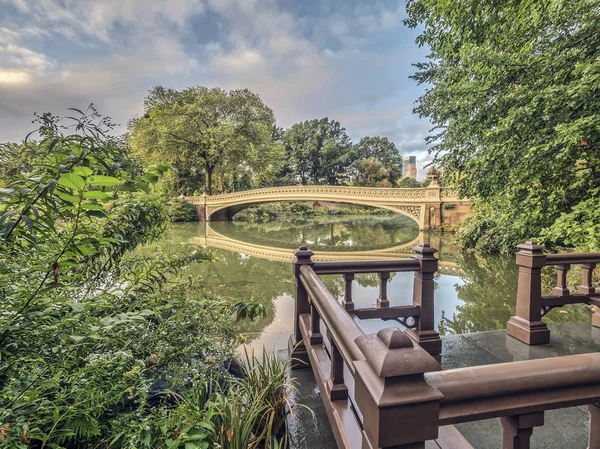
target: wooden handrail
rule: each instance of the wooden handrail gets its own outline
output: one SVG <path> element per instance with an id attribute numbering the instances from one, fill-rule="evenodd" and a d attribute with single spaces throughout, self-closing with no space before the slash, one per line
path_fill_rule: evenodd
<path id="1" fill-rule="evenodd" d="M 591 262 L 600 263 L 600 252 L 593 253 L 566 253 L 550 254 L 546 254 L 546 265 L 570 264 L 593 263 Z"/>
<path id="2" fill-rule="evenodd" d="M 321 275 L 330 274 L 352 274 L 365 273 L 388 272 L 405 272 L 418 271 L 420 267 L 419 262 L 413 259 L 398 259 L 396 260 L 377 260 L 355 261 L 337 261 L 315 262 L 313 268 L 316 273 Z"/>
<path id="3" fill-rule="evenodd" d="M 546 344 L 550 342 L 550 332 L 547 326 L 542 320 L 543 316 L 552 309 L 569 304 L 589 304 L 594 303 L 593 271 L 600 262 L 600 253 L 573 253 L 545 254 L 543 246 L 530 242 L 518 246 L 519 250 L 516 255 L 516 262 L 519 267 L 519 274 L 515 316 L 511 317 L 507 324 L 507 334 L 521 341 L 531 345 Z M 542 284 L 541 269 L 547 266 L 554 266 L 557 272 L 557 281 L 551 295 L 542 295 Z M 577 293 L 572 293 L 573 289 L 569 288 L 567 275 L 572 265 L 579 265 L 582 269 L 583 284 L 577 287 Z M 600 312 L 596 311 L 592 318 L 592 325 L 600 328 Z"/>
<path id="4" fill-rule="evenodd" d="M 498 365 L 488 365 L 434 372 L 425 374 L 427 381 L 438 389 L 444 396 L 443 402 L 463 401 L 467 400 L 491 398 L 545 390 L 573 388 L 594 383 L 600 385 L 600 353 L 593 353 L 541 359 L 509 362 Z"/>
<path id="5" fill-rule="evenodd" d="M 388 306 L 366 309 L 354 309 L 347 290 L 362 262 L 327 264 L 311 261 L 312 252 L 304 247 L 295 252 L 294 270 L 297 284 L 295 342 L 303 341 L 303 349 L 293 346 L 295 352 L 311 363 L 339 448 L 425 448 L 425 442 L 438 438 L 441 427 L 500 416 L 503 428 L 503 448 L 519 449 L 528 447 L 533 427 L 543 425 L 545 410 L 583 405 L 590 406 L 590 449 L 600 449 L 600 354 L 585 354 L 440 371 L 440 365 L 418 342 L 428 343 L 426 338 L 415 339 L 410 330 L 383 329 L 377 335 L 365 334 L 352 317 L 411 316 L 420 319 L 422 311 L 430 316 L 433 309 L 432 275 L 438 265 L 431 248 L 424 245 L 415 248 L 413 259 L 391 265 L 386 261 L 369 261 L 363 272 L 379 272 L 381 297 L 381 282 L 388 279 L 388 272 L 411 268 L 415 271 L 414 298 L 413 305 L 393 308 Z M 530 293 L 540 301 L 544 299 L 535 284 L 543 263 L 540 247 L 527 247 L 520 254 L 520 266 L 526 268 L 518 286 L 531 285 Z M 344 274 L 346 285 L 345 306 L 341 305 L 318 276 L 326 273 Z M 447 449 L 473 448 L 454 430 L 446 441 L 437 440 L 436 447 Z M 589 282 L 593 262 L 585 262 L 588 292 L 594 291 Z M 548 298 L 548 304 L 560 298 L 572 301 L 579 296 L 565 295 Z M 420 329 L 421 336 L 436 331 Z"/>
<path id="6" fill-rule="evenodd" d="M 325 321 L 328 329 L 337 343 L 342 356 L 352 371 L 353 367 L 352 361 L 364 359 L 364 356 L 354 341 L 364 334 L 352 318 L 341 306 L 329 291 L 323 282 L 310 266 L 305 265 L 300 268 L 300 278 L 303 284 L 310 296 L 313 303 L 317 309 L 321 318 Z"/>

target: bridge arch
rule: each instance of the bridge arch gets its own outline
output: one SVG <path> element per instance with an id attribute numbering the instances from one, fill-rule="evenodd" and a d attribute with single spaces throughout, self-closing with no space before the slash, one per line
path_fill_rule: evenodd
<path id="1" fill-rule="evenodd" d="M 221 217 L 219 212 L 237 206 L 275 202 L 286 202 L 317 201 L 363 205 L 387 209 L 409 217 L 416 221 L 422 230 L 439 228 L 442 223 L 442 205 L 450 203 L 462 203 L 454 193 L 433 183 L 428 188 L 381 188 L 338 186 L 294 186 L 266 188 L 209 196 L 183 197 L 187 201 L 196 206 L 201 221 L 209 221 L 213 218 L 227 219 L 231 217 Z"/>
<path id="2" fill-rule="evenodd" d="M 309 198 L 311 199 L 279 200 L 254 200 L 237 204 L 233 206 L 223 206 L 216 208 L 211 208 L 205 221 L 218 221 L 231 220 L 234 215 L 245 208 L 260 204 L 269 204 L 277 202 L 324 202 L 340 204 L 363 205 L 388 210 L 407 217 L 413 220 L 416 224 L 420 226 L 419 216 L 414 213 L 411 213 L 407 210 L 387 205 L 374 205 L 368 202 L 363 202 L 355 200 L 337 200 L 333 201 L 329 199 Z"/>

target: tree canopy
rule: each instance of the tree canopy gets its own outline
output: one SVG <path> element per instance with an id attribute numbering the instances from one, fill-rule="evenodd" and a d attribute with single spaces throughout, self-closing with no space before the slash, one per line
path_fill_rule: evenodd
<path id="1" fill-rule="evenodd" d="M 339 184 L 341 178 L 346 176 L 346 170 L 353 161 L 353 147 L 350 139 L 339 122 L 325 118 L 301 122 L 296 124 L 284 133 L 283 140 L 287 157 L 287 162 L 283 171 L 287 177 L 305 184 L 309 183 L 334 185 Z"/>
<path id="2" fill-rule="evenodd" d="M 374 158 L 380 162 L 387 173 L 386 178 L 392 185 L 401 177 L 402 159 L 399 151 L 395 144 L 385 137 L 363 137 L 355 147 L 355 156 L 357 160 L 361 160 L 370 158 Z"/>
<path id="3" fill-rule="evenodd" d="M 193 190 L 193 186 L 183 184 L 187 177 L 194 182 L 204 178 L 207 193 L 212 193 L 216 175 L 225 173 L 241 175 L 243 171 L 250 170 L 255 177 L 261 179 L 259 173 L 271 170 L 278 165 L 278 152 L 272 138 L 275 122 L 274 113 L 262 101 L 259 96 L 247 89 L 227 91 L 217 88 L 209 88 L 198 86 L 177 90 L 158 86 L 151 90 L 145 101 L 145 114 L 130 123 L 132 147 L 139 153 L 152 157 L 166 159 L 175 166 L 179 174 L 180 189 Z"/>
<path id="4" fill-rule="evenodd" d="M 530 238 L 540 238 L 548 244 L 596 249 L 600 248 L 600 211 L 598 207 L 600 179 L 600 7 L 597 1 L 576 0 L 499 2 L 490 0 L 475 2 L 469 0 L 441 3 L 431 0 L 409 0 L 408 5 L 408 26 L 424 28 L 416 42 L 431 49 L 428 61 L 417 64 L 416 80 L 429 87 L 419 100 L 415 112 L 432 120 L 436 131 L 426 139 L 431 144 L 436 163 L 444 167 L 446 183 L 451 180 L 462 196 L 474 199 L 475 213 L 463 229 L 461 240 L 464 246 L 490 251 L 513 251 L 516 244 Z"/>

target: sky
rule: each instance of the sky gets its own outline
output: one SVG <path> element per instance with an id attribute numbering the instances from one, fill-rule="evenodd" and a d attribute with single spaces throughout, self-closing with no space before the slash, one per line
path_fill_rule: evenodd
<path id="1" fill-rule="evenodd" d="M 413 63 L 425 60 L 427 49 L 418 47 L 414 42 L 418 32 L 403 25 L 405 0 L 34 0 L 0 0 L 0 141 L 19 141 L 36 126 L 31 123 L 34 111 L 66 115 L 69 107 L 86 108 L 89 103 L 121 125 L 118 130 L 125 133 L 128 119 L 143 113 L 143 97 L 155 85 L 179 88 L 196 85 L 229 89 L 248 88 L 257 93 L 274 112 L 279 126 L 288 127 L 299 121 L 325 117 L 339 121 L 354 141 L 366 136 L 385 136 L 394 142 L 405 156 L 416 155 L 420 178 L 424 177 L 424 166 L 429 159 L 424 139 L 431 127 L 429 122 L 412 113 L 415 101 L 425 90 L 409 77 L 414 71 Z"/>

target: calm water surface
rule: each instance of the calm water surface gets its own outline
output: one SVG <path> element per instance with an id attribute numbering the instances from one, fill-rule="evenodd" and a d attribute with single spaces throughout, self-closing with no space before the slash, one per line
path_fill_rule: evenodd
<path id="1" fill-rule="evenodd" d="M 354 258 L 403 257 L 398 251 L 419 241 L 425 241 L 439 250 L 440 272 L 436 275 L 435 310 L 436 326 L 441 334 L 450 334 L 502 329 L 514 311 L 517 281 L 517 269 L 512 258 L 484 257 L 461 253 L 454 245 L 452 235 L 436 233 L 420 233 L 415 223 L 406 216 L 348 216 L 317 218 L 303 221 L 279 220 L 259 222 L 226 222 L 173 224 L 164 240 L 170 243 L 190 243 L 204 246 L 213 251 L 217 258 L 217 262 L 193 266 L 193 274 L 199 276 L 206 286 L 222 296 L 256 300 L 264 304 L 267 311 L 267 317 L 244 325 L 244 331 L 248 344 L 259 352 L 264 348 L 268 350 L 284 349 L 293 327 L 293 301 L 294 281 L 292 273 L 291 251 L 301 245 L 306 245 L 317 254 L 325 254 L 329 257 Z M 410 304 L 412 297 L 413 273 L 398 273 L 392 275 L 388 289 L 390 305 Z M 376 275 L 357 275 L 353 290 L 354 300 L 358 307 L 374 306 L 378 293 L 378 279 Z M 583 306 L 552 310 L 544 320 L 553 323 L 587 321 L 590 313 Z M 324 281 L 332 293 L 341 300 L 343 293 L 343 276 L 323 276 Z M 372 332 L 384 327 L 401 326 L 394 321 L 366 320 L 359 323 L 365 331 Z"/>

